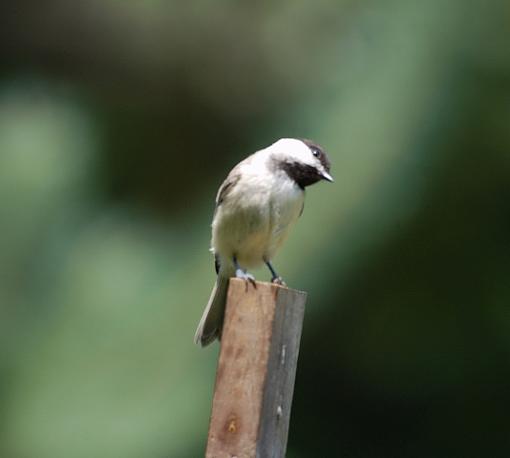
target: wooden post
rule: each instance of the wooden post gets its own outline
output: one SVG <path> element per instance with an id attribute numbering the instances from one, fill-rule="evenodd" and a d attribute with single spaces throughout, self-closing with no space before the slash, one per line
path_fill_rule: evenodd
<path id="1" fill-rule="evenodd" d="M 206 454 L 206 458 L 281 458 L 285 456 L 293 391 L 306 297 L 306 293 L 267 283 L 256 282 L 256 288 L 246 281 L 234 278 L 230 280 L 211 416 Z"/>

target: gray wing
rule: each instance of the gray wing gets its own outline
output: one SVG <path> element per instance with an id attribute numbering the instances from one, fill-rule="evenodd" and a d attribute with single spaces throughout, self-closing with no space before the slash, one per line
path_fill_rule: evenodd
<path id="1" fill-rule="evenodd" d="M 215 207 L 214 214 L 215 215 L 218 208 L 227 197 L 230 192 L 240 179 L 240 174 L 236 166 L 227 177 L 220 187 L 216 199 L 216 203 Z M 215 270 L 218 275 L 220 266 L 219 258 L 216 253 L 214 253 L 215 259 Z"/>
<path id="2" fill-rule="evenodd" d="M 216 208 L 220 206 L 225 199 L 233 188 L 238 182 L 240 179 L 240 174 L 236 166 L 231 172 L 222 184 L 218 192 L 216 199 Z"/>
<path id="3" fill-rule="evenodd" d="M 241 168 L 246 165 L 252 162 L 254 157 L 261 151 L 259 151 L 249 156 L 239 163 L 232 169 L 227 177 L 220 187 L 216 199 L 216 208 L 220 206 L 222 203 L 228 196 L 231 191 L 239 181 L 241 177 Z"/>

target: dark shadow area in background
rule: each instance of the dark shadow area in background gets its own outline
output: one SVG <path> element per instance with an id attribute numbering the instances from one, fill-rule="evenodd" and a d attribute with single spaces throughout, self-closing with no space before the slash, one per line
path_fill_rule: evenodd
<path id="1" fill-rule="evenodd" d="M 505 127 L 496 128 L 497 113 L 509 108 L 510 86 L 497 84 L 490 72 L 480 70 L 476 79 L 461 78 L 456 117 L 440 129 L 429 146 L 448 160 L 443 163 L 414 217 L 404 223 L 354 272 L 347 286 L 332 293 L 327 319 L 320 319 L 305 326 L 296 387 L 290 441 L 295 450 L 306 451 L 306 456 L 331 456 L 388 458 L 426 456 L 438 458 L 491 456 L 505 458 L 510 450 L 507 420 L 510 403 L 510 363 L 506 339 L 496 331 L 500 314 L 509 316 L 510 286 L 507 274 L 510 270 L 510 161 L 500 149 L 499 139 L 505 135 Z M 331 361 L 337 361 L 336 369 L 331 368 Z"/>

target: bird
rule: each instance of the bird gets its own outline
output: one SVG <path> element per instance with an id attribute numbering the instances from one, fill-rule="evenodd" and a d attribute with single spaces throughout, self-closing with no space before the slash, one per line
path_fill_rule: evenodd
<path id="1" fill-rule="evenodd" d="M 211 251 L 214 255 L 217 278 L 211 294 L 195 333 L 195 343 L 204 347 L 221 336 L 229 278 L 236 277 L 251 282 L 256 288 L 255 279 L 247 270 L 266 264 L 271 274 L 271 282 L 286 286 L 281 276 L 276 271 L 271 262 L 274 256 L 287 237 L 290 229 L 302 214 L 304 206 L 305 188 L 322 180 L 333 182 L 333 178 L 330 174 L 330 161 L 327 154 L 322 147 L 308 139 L 290 138 L 282 138 L 267 147 L 256 152 L 240 162 L 232 169 L 218 190 L 212 224 Z"/>

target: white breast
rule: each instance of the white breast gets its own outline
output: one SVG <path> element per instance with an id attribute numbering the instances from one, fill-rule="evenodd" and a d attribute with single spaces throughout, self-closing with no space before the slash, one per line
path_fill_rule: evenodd
<path id="1" fill-rule="evenodd" d="M 282 171 L 275 172 L 267 168 L 267 162 L 262 154 L 258 153 L 245 162 L 240 164 L 241 177 L 226 198 L 218 208 L 212 226 L 212 248 L 221 258 L 220 263 L 224 266 L 236 256 L 241 267 L 249 269 L 259 266 L 266 260 L 271 260 L 288 235 L 289 229 L 298 218 L 301 212 L 304 200 L 304 192 Z"/>
<path id="2" fill-rule="evenodd" d="M 291 179 L 280 179 L 274 182 L 271 203 L 271 215 L 272 219 L 271 230 L 271 234 L 267 249 L 267 258 L 272 259 L 287 237 L 290 229 L 297 220 L 302 212 L 304 201 L 304 191 L 297 186 Z"/>

